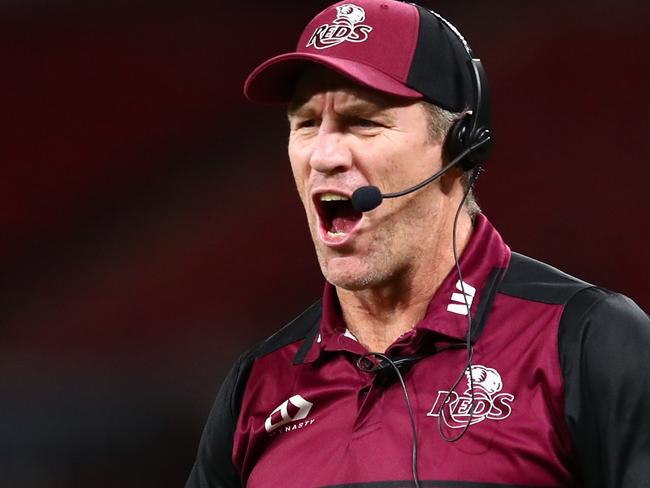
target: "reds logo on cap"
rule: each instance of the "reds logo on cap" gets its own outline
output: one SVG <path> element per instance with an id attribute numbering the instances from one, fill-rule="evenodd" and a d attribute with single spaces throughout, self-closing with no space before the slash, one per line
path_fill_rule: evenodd
<path id="1" fill-rule="evenodd" d="M 307 43 L 306 47 L 314 46 L 317 49 L 324 49 L 335 46 L 345 41 L 359 43 L 368 40 L 368 35 L 372 30 L 372 26 L 361 24 L 365 19 L 366 15 L 364 9 L 354 4 L 345 4 L 336 7 L 337 14 L 335 20 L 330 24 L 324 24 L 316 29 Z"/>

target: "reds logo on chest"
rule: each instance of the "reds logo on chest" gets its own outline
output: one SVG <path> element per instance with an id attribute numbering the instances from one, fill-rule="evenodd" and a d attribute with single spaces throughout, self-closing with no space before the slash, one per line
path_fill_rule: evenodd
<path id="1" fill-rule="evenodd" d="M 500 374 L 494 369 L 479 365 L 473 365 L 470 372 L 466 372 L 467 380 L 467 389 L 463 394 L 459 394 L 454 391 L 439 390 L 435 401 L 427 416 L 434 417 L 442 416 L 442 420 L 447 427 L 457 429 L 464 428 L 468 421 L 473 425 L 488 420 L 500 421 L 509 417 L 512 412 L 512 404 L 515 398 L 513 394 L 502 392 L 503 384 Z M 474 396 L 474 406 L 470 421 L 470 411 L 472 407 L 472 383 Z"/>

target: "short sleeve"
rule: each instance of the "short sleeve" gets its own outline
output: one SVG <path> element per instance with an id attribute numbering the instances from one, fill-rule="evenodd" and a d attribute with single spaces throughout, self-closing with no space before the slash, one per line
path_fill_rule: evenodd
<path id="1" fill-rule="evenodd" d="M 232 462 L 232 452 L 234 436 L 239 407 L 237 403 L 236 395 L 237 385 L 241 379 L 242 358 L 232 367 L 218 393 L 203 431 L 199 445 L 196 459 L 185 488 L 241 488 L 240 476 Z"/>
<path id="2" fill-rule="evenodd" d="M 590 488 L 650 488 L 650 321 L 647 315 L 628 297 L 597 288 L 588 288 L 576 294 L 565 307 L 559 330 L 559 346 L 560 360 L 565 382 L 565 416 L 576 449 L 577 475 L 583 486 Z"/>

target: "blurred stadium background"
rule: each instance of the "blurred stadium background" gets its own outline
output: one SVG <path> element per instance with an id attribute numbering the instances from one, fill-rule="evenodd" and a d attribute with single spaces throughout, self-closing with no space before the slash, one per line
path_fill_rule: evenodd
<path id="1" fill-rule="evenodd" d="M 270 55 L 290 50 L 307 19 L 330 2 L 182 0 L 1 0 L 0 7 L 2 122 L 0 205 L 0 487 L 179 487 L 189 473 L 202 426 L 226 369 L 241 351 L 278 328 L 320 295 L 322 283 L 290 175 L 285 151 L 286 129 L 282 110 L 247 105 L 240 91 L 243 80 L 252 67 Z M 627 294 L 650 310 L 648 271 L 648 125 L 650 72 L 645 48 L 650 44 L 649 3 L 630 0 L 607 1 L 485 2 L 423 1 L 458 25 L 486 66 L 492 88 L 497 148 L 477 191 L 483 209 L 512 247 L 591 281 Z"/>

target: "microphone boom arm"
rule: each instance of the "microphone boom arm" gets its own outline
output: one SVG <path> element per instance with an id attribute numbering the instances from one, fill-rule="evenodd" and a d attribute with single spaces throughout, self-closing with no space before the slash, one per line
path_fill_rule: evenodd
<path id="1" fill-rule="evenodd" d="M 440 177 L 459 163 L 468 155 L 487 143 L 491 138 L 489 135 L 463 151 L 447 165 L 430 177 L 414 186 L 398 192 L 382 194 L 382 198 L 396 198 L 418 190 Z"/>

